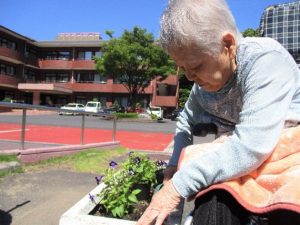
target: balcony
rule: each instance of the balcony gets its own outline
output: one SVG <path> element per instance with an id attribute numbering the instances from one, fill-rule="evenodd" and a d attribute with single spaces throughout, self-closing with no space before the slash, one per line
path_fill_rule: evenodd
<path id="1" fill-rule="evenodd" d="M 25 60 L 25 55 L 17 51 L 4 47 L 0 47 L 0 58 L 2 59 L 10 62 L 20 64 L 18 63 L 23 63 Z"/>
<path id="2" fill-rule="evenodd" d="M 19 83 L 18 85 L 18 89 L 24 91 L 32 92 L 34 91 L 45 92 L 55 94 L 72 94 L 71 83 Z"/>
<path id="3" fill-rule="evenodd" d="M 105 83 L 100 83 L 87 82 L 83 83 L 73 83 L 72 86 L 72 90 L 75 92 L 92 92 L 109 93 L 128 93 L 127 89 L 121 84 Z"/>
<path id="4" fill-rule="evenodd" d="M 53 60 L 49 60 L 45 59 L 47 60 L 39 60 L 39 67 L 42 69 L 54 69 L 69 70 L 73 69 L 78 70 L 95 70 L 95 64 L 93 60 L 77 60 L 73 61 L 69 60 L 58 60 L 60 59 Z"/>
<path id="5" fill-rule="evenodd" d="M 94 61 L 92 60 L 76 60 L 72 62 L 74 63 L 73 64 L 72 69 L 78 70 L 82 69 L 87 70 L 93 70 L 97 69 L 94 67 L 96 66 Z"/>
<path id="6" fill-rule="evenodd" d="M 67 60 L 39 60 L 39 67 L 42 69 L 55 69 L 68 70 L 72 69 L 72 67 L 73 61 Z"/>
<path id="7" fill-rule="evenodd" d="M 15 76 L 6 75 L 4 74 L 0 74 L 0 87 L 6 87 L 13 88 L 17 89 L 18 85 L 18 83 L 19 83 L 24 81 L 20 78 Z"/>
<path id="8" fill-rule="evenodd" d="M 155 97 L 152 101 L 152 105 L 158 106 L 171 107 L 176 107 L 177 105 L 178 100 L 176 96 L 155 96 Z"/>

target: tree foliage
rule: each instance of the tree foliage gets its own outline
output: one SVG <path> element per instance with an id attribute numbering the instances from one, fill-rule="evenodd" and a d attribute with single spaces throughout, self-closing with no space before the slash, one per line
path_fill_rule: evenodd
<path id="1" fill-rule="evenodd" d="M 129 99 L 129 104 L 134 106 L 136 99 L 137 93 L 143 93 L 144 89 L 148 86 L 153 78 L 160 76 L 163 80 L 169 75 L 175 73 L 175 64 L 155 41 L 152 33 L 148 33 L 146 29 L 142 29 L 138 27 L 134 27 L 132 31 L 125 30 L 120 38 L 114 38 L 110 35 L 111 39 L 102 45 L 102 50 L 103 54 L 99 58 L 95 58 L 96 63 L 96 67 L 100 74 L 113 75 L 115 79 L 117 78 L 119 82 L 125 86 L 130 94 Z M 108 33 L 112 34 L 112 32 Z"/>
<path id="2" fill-rule="evenodd" d="M 246 30 L 242 32 L 243 37 L 257 37 L 261 36 L 259 30 L 260 29 L 255 29 L 250 28 L 246 29 Z"/>
<path id="3" fill-rule="evenodd" d="M 189 81 L 186 77 L 183 71 L 179 72 L 179 81 L 180 85 L 179 90 L 179 95 L 178 104 L 179 108 L 183 108 L 189 96 L 191 90 L 194 83 L 193 81 Z"/>

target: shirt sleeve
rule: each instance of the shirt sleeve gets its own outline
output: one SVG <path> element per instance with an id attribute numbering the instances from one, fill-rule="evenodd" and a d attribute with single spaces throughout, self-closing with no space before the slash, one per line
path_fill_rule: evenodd
<path id="1" fill-rule="evenodd" d="M 210 122 L 210 117 L 206 116 L 204 111 L 200 105 L 197 99 L 199 94 L 199 87 L 195 84 L 194 84 L 187 101 L 183 110 L 179 115 L 174 138 L 174 150 L 169 162 L 169 166 L 177 166 L 178 160 L 182 149 L 189 145 L 193 144 L 193 128 L 194 124 L 202 122 Z"/>
<path id="2" fill-rule="evenodd" d="M 212 184 L 239 177 L 247 174 L 261 165 L 271 153 L 278 140 L 283 127 L 285 117 L 292 99 L 293 94 L 295 90 L 295 80 L 292 69 L 288 60 L 278 52 L 272 51 L 259 57 L 253 65 L 245 78 L 242 92 L 243 104 L 242 110 L 240 113 L 239 122 L 236 126 L 234 131 L 227 141 L 222 144 L 219 148 L 208 152 L 195 159 L 175 173 L 172 179 L 175 188 L 183 197 L 187 197 L 195 193 Z"/>

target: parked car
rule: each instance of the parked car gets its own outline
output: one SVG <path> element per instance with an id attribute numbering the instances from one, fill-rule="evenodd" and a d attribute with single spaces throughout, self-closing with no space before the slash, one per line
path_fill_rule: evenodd
<path id="1" fill-rule="evenodd" d="M 175 109 L 175 111 L 174 109 L 170 115 L 170 119 L 173 121 L 177 120 L 178 115 L 179 116 L 183 109 Z"/>
<path id="2" fill-rule="evenodd" d="M 87 103 L 84 108 L 84 111 L 87 112 L 97 113 L 101 112 L 101 102 L 94 101 L 91 101 L 87 102 Z"/>
<path id="3" fill-rule="evenodd" d="M 163 111 L 161 107 L 152 106 L 148 108 L 147 108 L 146 112 L 150 115 L 155 115 L 157 118 L 157 120 L 162 120 L 163 118 Z"/>
<path id="4" fill-rule="evenodd" d="M 104 113 L 106 113 L 111 114 L 115 112 L 119 112 L 123 113 L 125 112 L 125 108 L 122 106 L 118 107 L 111 107 L 105 108 L 101 111 Z"/>
<path id="5" fill-rule="evenodd" d="M 75 103 L 69 103 L 66 105 L 61 107 L 61 109 L 65 109 L 75 111 L 77 112 L 67 112 L 61 111 L 60 110 L 59 115 L 78 115 L 80 111 L 83 112 L 84 110 L 84 106 L 83 104 Z"/>

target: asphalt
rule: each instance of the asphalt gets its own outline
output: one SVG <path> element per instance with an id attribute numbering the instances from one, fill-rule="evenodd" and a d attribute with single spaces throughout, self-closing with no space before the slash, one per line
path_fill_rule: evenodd
<path id="1" fill-rule="evenodd" d="M 28 173 L 24 173 L 3 178 L 0 182 L 0 225 L 58 225 L 60 217 L 63 213 L 96 186 L 94 178 L 95 174 L 80 173 L 59 169 L 48 169 L 50 170 L 39 171 Z"/>

